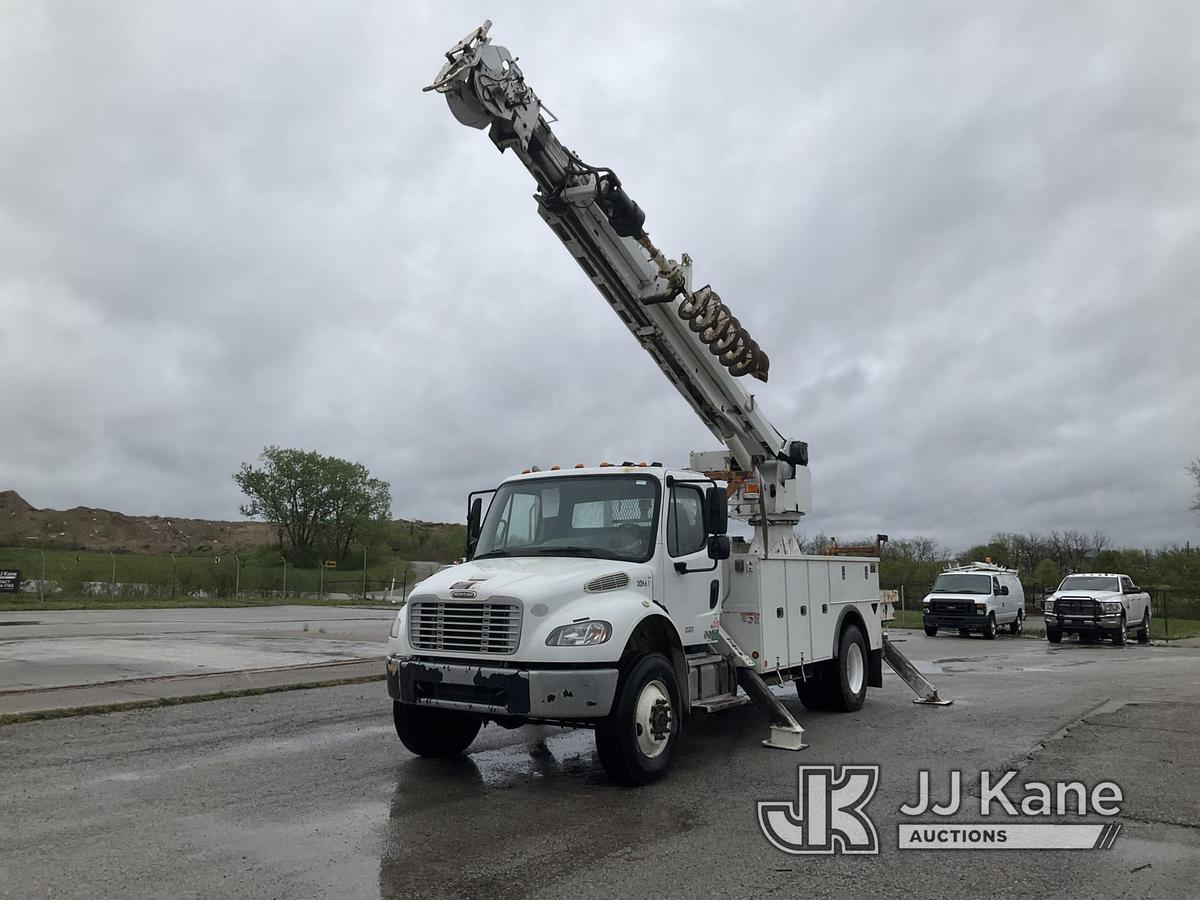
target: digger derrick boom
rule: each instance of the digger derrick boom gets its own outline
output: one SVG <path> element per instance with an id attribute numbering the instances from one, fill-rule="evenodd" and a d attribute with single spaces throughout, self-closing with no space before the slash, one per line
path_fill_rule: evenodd
<path id="1" fill-rule="evenodd" d="M 561 144 L 549 126 L 556 120 L 540 103 L 508 50 L 490 43 L 488 21 L 446 52 L 447 61 L 434 83 L 425 89 L 445 94 L 453 115 L 463 124 L 487 131 L 500 151 L 512 150 L 536 181 L 538 213 L 573 256 L 591 282 L 709 430 L 729 449 L 720 466 L 709 465 L 715 454 L 703 454 L 706 469 L 739 472 L 738 484 L 749 480 L 759 491 L 752 496 L 734 497 L 734 510 L 747 516 L 780 523 L 798 520 L 811 506 L 806 443 L 785 440 L 760 411 L 754 398 L 737 379 L 746 374 L 766 382 L 770 360 L 711 287 L 692 288 L 692 260 L 684 253 L 678 263 L 662 254 L 644 230 L 645 214 L 627 194 L 612 169 L 590 166 Z"/>

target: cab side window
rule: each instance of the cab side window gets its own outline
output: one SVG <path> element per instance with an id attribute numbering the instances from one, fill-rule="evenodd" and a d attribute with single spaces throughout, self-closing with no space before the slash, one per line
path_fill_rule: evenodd
<path id="1" fill-rule="evenodd" d="M 704 497 L 698 488 L 687 485 L 677 485 L 672 491 L 667 523 L 667 544 L 669 553 L 673 558 L 697 552 L 705 547 L 707 539 L 704 529 L 702 510 Z"/>
<path id="2" fill-rule="evenodd" d="M 993 575 L 993 594 L 997 596 L 1001 595 L 1001 588 L 999 579 Z"/>
<path id="3" fill-rule="evenodd" d="M 1127 576 L 1122 576 L 1121 581 L 1122 590 L 1126 592 L 1132 592 L 1134 587 L 1131 579 Z"/>

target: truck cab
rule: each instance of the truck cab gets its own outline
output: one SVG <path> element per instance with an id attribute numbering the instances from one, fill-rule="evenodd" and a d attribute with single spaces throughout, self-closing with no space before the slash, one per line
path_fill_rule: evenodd
<path id="1" fill-rule="evenodd" d="M 980 632 L 986 639 L 994 639 L 1000 627 L 1006 627 L 1013 636 L 1019 635 L 1023 629 L 1025 596 L 1017 571 L 985 562 L 949 568 L 938 576 L 930 592 L 922 601 L 923 624 L 926 635 L 935 636 L 941 628 L 956 628 L 961 637 Z"/>
<path id="2" fill-rule="evenodd" d="M 1115 645 L 1125 645 L 1129 629 L 1135 629 L 1139 643 L 1150 643 L 1150 595 L 1136 585 L 1128 575 L 1109 573 L 1080 573 L 1067 576 L 1052 595 L 1044 600 L 1043 609 L 1047 640 L 1051 643 L 1059 644 L 1065 634 L 1077 634 L 1083 642 L 1108 636 Z"/>

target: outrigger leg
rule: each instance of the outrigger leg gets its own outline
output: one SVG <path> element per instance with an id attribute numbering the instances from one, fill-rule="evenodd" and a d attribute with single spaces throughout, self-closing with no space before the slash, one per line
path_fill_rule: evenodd
<path id="1" fill-rule="evenodd" d="M 883 659 L 919 697 L 913 701 L 915 704 L 945 706 L 952 704 L 953 700 L 944 700 L 939 697 L 937 690 L 917 669 L 909 659 L 903 655 L 889 639 L 885 632 L 883 636 Z"/>
<path id="2" fill-rule="evenodd" d="M 770 726 L 770 738 L 762 742 L 764 746 L 796 751 L 809 747 L 803 740 L 804 729 L 788 709 L 770 689 L 757 672 L 751 668 L 739 666 L 736 670 L 738 684 L 746 693 L 752 702 L 767 719 Z"/>

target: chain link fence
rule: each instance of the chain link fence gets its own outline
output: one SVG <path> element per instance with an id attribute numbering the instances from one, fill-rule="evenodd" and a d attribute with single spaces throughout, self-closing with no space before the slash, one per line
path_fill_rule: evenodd
<path id="1" fill-rule="evenodd" d="M 116 602 L 120 600 L 174 602 L 213 600 L 273 603 L 301 600 L 362 600 L 382 602 L 401 599 L 414 582 L 427 575 L 430 564 L 416 564 L 396 559 L 354 567 L 352 563 L 334 567 L 298 568 L 278 558 L 264 560 L 261 555 L 181 556 L 171 557 L 58 551 L 0 550 L 0 569 L 20 572 L 20 599 L 73 599 Z M 0 594 L 0 608 L 4 598 L 13 594 Z"/>

